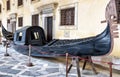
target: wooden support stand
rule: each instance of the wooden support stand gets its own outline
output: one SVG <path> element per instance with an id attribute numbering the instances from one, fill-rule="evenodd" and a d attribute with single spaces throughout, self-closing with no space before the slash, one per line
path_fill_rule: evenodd
<path id="1" fill-rule="evenodd" d="M 79 62 L 81 59 L 78 57 L 76 57 L 72 58 L 72 61 L 69 67 L 68 66 L 68 53 L 66 53 L 66 77 L 68 77 L 68 73 L 69 73 L 74 63 L 72 62 L 75 61 L 76 62 L 76 66 L 77 72 L 78 77 L 81 77 L 80 71 L 79 67 L 80 69 Z M 86 66 L 87 62 L 89 62 L 92 67 L 92 69 L 96 75 L 97 73 L 97 72 L 91 58 L 91 56 L 86 56 L 88 57 L 83 57 L 85 58 L 84 63 L 82 70 L 84 70 Z"/>
<path id="2" fill-rule="evenodd" d="M 68 68 L 68 52 L 66 55 L 66 77 L 68 77 L 68 73 L 69 73 L 73 65 L 73 61 L 77 62 L 76 63 L 76 65 L 77 73 L 78 77 L 81 77 L 80 71 L 79 67 L 80 68 L 79 64 L 79 60 L 80 60 L 78 57 L 72 58 L 72 62 Z"/>
<path id="3" fill-rule="evenodd" d="M 86 70 L 85 69 L 87 62 L 89 62 L 91 66 L 94 73 L 97 74 L 98 73 L 95 68 L 94 64 L 91 58 L 91 56 L 89 56 L 85 57 L 86 60 L 84 62 L 82 70 Z"/>

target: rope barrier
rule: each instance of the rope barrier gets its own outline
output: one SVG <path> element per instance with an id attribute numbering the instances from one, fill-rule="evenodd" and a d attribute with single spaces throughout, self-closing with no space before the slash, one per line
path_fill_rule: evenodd
<path id="1" fill-rule="evenodd" d="M 96 60 L 92 60 L 93 62 L 97 62 L 107 64 L 111 65 L 109 64 L 114 65 L 120 65 L 120 64 L 116 64 L 111 62 L 101 61 Z M 79 59 L 84 60 L 91 62 L 91 60 L 84 58 L 79 56 Z M 73 57 L 75 57 L 74 55 Z"/>

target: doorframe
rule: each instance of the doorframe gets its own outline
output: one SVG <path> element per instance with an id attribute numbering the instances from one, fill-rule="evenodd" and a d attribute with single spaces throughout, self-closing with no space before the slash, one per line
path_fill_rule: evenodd
<path id="1" fill-rule="evenodd" d="M 45 35 L 47 35 L 46 32 L 47 34 L 46 29 L 47 24 L 44 22 L 46 22 L 46 18 L 49 17 L 51 17 L 52 15 L 53 19 L 52 32 L 52 40 L 54 38 L 55 34 L 54 35 L 55 31 L 55 25 L 54 27 L 55 23 L 54 17 L 53 13 L 48 13 L 50 14 L 42 14 L 42 26 L 45 31 Z"/>
<path id="2" fill-rule="evenodd" d="M 12 32 L 14 33 L 16 30 L 16 21 L 12 21 L 14 22 L 11 22 Z"/>

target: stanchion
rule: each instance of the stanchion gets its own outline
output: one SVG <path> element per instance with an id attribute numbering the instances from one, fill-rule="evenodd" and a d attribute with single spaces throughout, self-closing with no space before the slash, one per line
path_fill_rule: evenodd
<path id="1" fill-rule="evenodd" d="M 6 41 L 5 43 L 4 41 L 5 45 L 6 51 L 4 55 L 5 56 L 10 56 L 7 49 L 8 48 L 8 44 L 10 44 Z"/>
<path id="2" fill-rule="evenodd" d="M 29 54 L 27 66 L 29 67 L 33 66 L 33 63 L 31 61 L 31 45 L 29 45 Z"/>
<path id="3" fill-rule="evenodd" d="M 68 53 L 66 53 L 66 77 L 68 77 Z"/>
<path id="4" fill-rule="evenodd" d="M 112 77 L 112 67 L 113 63 L 111 62 L 108 63 L 109 65 L 110 77 Z"/>

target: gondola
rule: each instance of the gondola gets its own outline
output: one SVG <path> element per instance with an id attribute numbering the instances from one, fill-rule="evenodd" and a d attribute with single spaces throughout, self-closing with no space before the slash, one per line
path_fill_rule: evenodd
<path id="1" fill-rule="evenodd" d="M 27 44 L 27 43 L 25 44 L 24 42 L 24 45 L 19 45 L 15 42 L 17 41 L 13 41 L 18 45 L 14 45 L 14 48 L 18 51 L 22 53 L 24 52 L 24 54 L 28 54 L 28 46 L 26 45 L 30 45 L 28 44 L 32 45 L 32 53 L 31 51 L 32 55 L 31 53 L 32 56 L 37 56 L 37 57 L 41 56 L 48 57 L 52 57 L 65 56 L 66 52 L 67 53 L 74 56 L 98 56 L 107 54 L 110 51 L 111 47 L 111 37 L 109 23 L 108 25 L 104 31 L 100 34 L 94 37 L 90 37 L 82 39 L 67 40 L 63 40 L 55 39 L 48 43 L 44 44 L 44 43 L 40 46 L 34 46 L 39 44 L 39 42 L 37 42 L 35 43 L 34 41 L 34 45 L 32 42 Z M 31 38 L 30 36 L 29 38 Z"/>
<path id="2" fill-rule="evenodd" d="M 14 34 L 13 46 L 15 50 L 26 55 L 28 54 L 28 47 L 29 49 L 28 45 L 32 45 L 31 56 L 42 57 L 52 57 L 65 56 L 66 53 L 69 53 L 70 55 L 77 56 L 98 56 L 107 54 L 110 50 L 111 49 L 112 41 L 111 43 L 112 39 L 110 29 L 110 25 L 108 24 L 105 30 L 100 34 L 96 36 L 92 37 L 90 37 L 82 39 L 65 40 L 55 39 L 51 41 L 48 43 L 46 42 L 45 37 L 44 31 L 41 27 L 37 26 L 32 26 L 24 27 L 21 29 L 16 31 Z M 6 33 L 8 33 L 7 31 Z"/>
<path id="3" fill-rule="evenodd" d="M 8 40 L 13 40 L 13 36 L 14 34 L 13 33 L 6 30 L 3 25 L 1 25 L 2 29 L 2 33 L 4 37 Z"/>
<path id="4" fill-rule="evenodd" d="M 53 39 L 52 41 L 48 42 L 46 40 L 43 28 L 42 28 L 38 26 L 30 26 L 24 27 L 18 30 L 14 33 L 13 46 L 13 48 L 17 51 L 26 55 L 28 54 L 29 45 L 32 45 L 31 56 L 42 57 L 56 57 L 65 56 L 66 52 L 67 53 L 73 56 L 99 56 L 104 55 L 112 51 L 113 46 L 114 42 L 113 40 L 114 36 L 118 36 L 114 34 L 114 29 L 116 30 L 116 26 L 115 25 L 115 29 L 113 25 L 114 19 L 115 17 L 112 18 L 112 15 L 114 14 L 110 14 L 108 9 L 109 5 L 108 3 L 106 10 L 106 18 L 107 26 L 105 30 L 101 33 L 95 36 L 91 37 L 84 38 L 80 39 L 65 40 L 57 39 Z M 9 31 L 8 33 L 7 30 L 2 30 L 3 35 L 9 40 L 7 36 L 5 35 L 9 35 Z"/>

